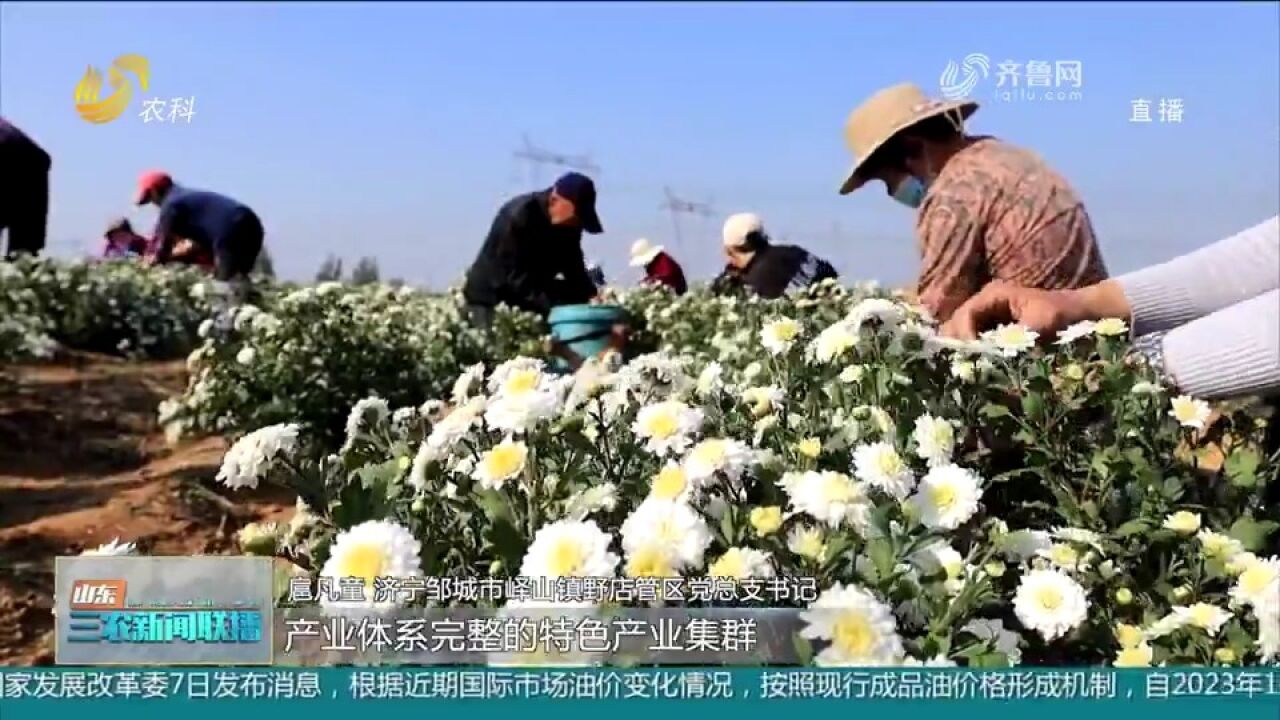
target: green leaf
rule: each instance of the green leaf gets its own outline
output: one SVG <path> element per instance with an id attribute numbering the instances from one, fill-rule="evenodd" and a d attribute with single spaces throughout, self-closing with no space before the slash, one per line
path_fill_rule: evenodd
<path id="1" fill-rule="evenodd" d="M 1237 520 L 1228 531 L 1229 536 L 1241 542 L 1245 550 L 1251 552 L 1261 551 L 1266 545 L 1267 538 L 1280 527 L 1280 523 L 1272 521 L 1257 521 L 1247 515 Z"/>
<path id="2" fill-rule="evenodd" d="M 998 668 L 1009 667 L 1010 664 L 1008 656 L 1001 652 L 994 651 L 975 656 L 970 659 L 970 667 L 993 668 Z"/>
<path id="3" fill-rule="evenodd" d="M 1011 416 L 1011 411 L 1006 406 L 993 403 L 989 403 L 982 408 L 980 412 L 984 417 L 991 419 L 1002 417 Z"/>
<path id="4" fill-rule="evenodd" d="M 485 534 L 487 541 L 493 549 L 495 555 L 502 560 L 506 568 L 519 568 L 526 549 L 526 540 L 517 528 L 507 519 L 501 519 L 490 525 Z"/>
<path id="5" fill-rule="evenodd" d="M 1038 393 L 1030 393 L 1022 397 L 1021 405 L 1024 413 L 1033 420 L 1038 421 L 1043 417 L 1044 407 L 1044 401 L 1042 396 Z"/>
<path id="6" fill-rule="evenodd" d="M 868 555 L 877 571 L 878 575 L 883 578 L 891 575 L 896 565 L 893 547 L 885 539 L 876 539 L 868 542 L 866 547 Z"/>
<path id="7" fill-rule="evenodd" d="M 720 529 L 726 543 L 732 546 L 735 542 L 733 514 L 732 508 L 727 508 L 720 522 Z"/>
<path id="8" fill-rule="evenodd" d="M 1224 464 L 1224 469 L 1226 476 L 1234 486 L 1245 488 L 1249 488 L 1257 486 L 1257 470 L 1260 463 L 1259 453 L 1253 448 L 1244 448 L 1235 451 L 1227 458 Z"/>
<path id="9" fill-rule="evenodd" d="M 477 502 L 483 510 L 487 518 L 492 522 L 505 521 L 509 523 L 514 522 L 509 505 L 499 492 L 491 490 L 477 491 Z"/>
<path id="10" fill-rule="evenodd" d="M 1125 522 L 1113 531 L 1113 535 L 1118 538 L 1123 538 L 1144 533 L 1148 531 L 1151 527 L 1151 523 L 1145 519 L 1136 519 Z"/>

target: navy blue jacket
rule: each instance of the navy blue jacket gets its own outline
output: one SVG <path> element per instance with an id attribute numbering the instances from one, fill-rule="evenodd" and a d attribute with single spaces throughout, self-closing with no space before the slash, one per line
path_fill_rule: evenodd
<path id="1" fill-rule="evenodd" d="M 246 206 L 228 197 L 213 192 L 190 189 L 174 185 L 162 202 L 154 234 L 157 260 L 166 261 L 177 237 L 187 239 L 213 253 L 221 250 L 232 237 L 233 233 L 248 218 L 253 217 L 253 211 Z"/>
<path id="2" fill-rule="evenodd" d="M 582 230 L 551 224 L 547 209 L 550 191 L 540 191 L 519 196 L 509 201 L 499 210 L 483 246 L 467 274 L 464 295 L 469 304 L 492 307 L 502 303 L 545 316 L 556 305 L 587 303 L 598 291 L 587 271 L 581 244 Z"/>
<path id="3" fill-rule="evenodd" d="M 3 118 L 0 118 L 0 168 L 38 172 L 48 172 L 51 166 L 51 159 L 48 153 L 23 132 Z"/>

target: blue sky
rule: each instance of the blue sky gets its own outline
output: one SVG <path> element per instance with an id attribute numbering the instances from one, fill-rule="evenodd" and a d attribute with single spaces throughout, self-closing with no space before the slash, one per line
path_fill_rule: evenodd
<path id="1" fill-rule="evenodd" d="M 983 105 L 968 126 L 1036 150 L 1071 181 L 1085 198 L 1112 272 L 1125 271 L 1193 248 L 1280 212 L 1280 12 L 1276 3 L 721 3 L 231 4 L 4 3 L 0 3 L 0 112 L 40 141 L 54 156 L 49 239 L 63 255 L 90 251 L 110 217 L 126 213 L 147 230 L 155 216 L 127 203 L 138 171 L 154 167 L 170 170 L 181 183 L 228 193 L 259 210 L 278 269 L 287 277 L 309 278 L 327 253 L 377 256 L 384 274 L 440 288 L 462 275 L 503 199 L 554 179 L 549 168 L 536 180 L 511 156 L 526 131 L 537 144 L 595 159 L 605 234 L 587 238 L 586 248 L 615 280 L 636 279 L 625 263 L 627 246 L 640 235 L 673 246 L 672 218 L 659 209 L 664 184 L 693 199 L 712 199 L 715 218 L 683 220 L 683 244 L 671 248 L 695 278 L 717 269 L 719 225 L 731 211 L 759 211 L 772 231 L 826 255 L 846 277 L 901 282 L 913 279 L 917 263 L 910 211 L 892 202 L 877 183 L 845 198 L 835 192 L 850 162 L 840 132 L 848 111 L 877 88 L 909 80 L 936 94 L 945 63 L 978 51 L 1000 61 L 1080 61 L 1082 97 L 1073 101 L 997 100 L 994 73 L 972 92 Z M 73 111 L 73 88 L 90 64 L 104 71 L 120 53 L 141 53 L 152 62 L 152 86 L 144 97 L 195 97 L 195 115 L 189 123 L 143 123 L 139 97 L 124 116 L 106 125 L 87 124 Z M 1182 123 L 1131 124 L 1131 100 L 1182 99 Z"/>

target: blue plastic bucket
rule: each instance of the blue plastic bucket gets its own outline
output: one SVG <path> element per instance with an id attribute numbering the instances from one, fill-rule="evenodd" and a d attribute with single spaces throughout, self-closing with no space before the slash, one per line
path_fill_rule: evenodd
<path id="1" fill-rule="evenodd" d="M 585 359 L 594 357 L 608 348 L 613 325 L 626 318 L 626 313 L 622 306 L 584 304 L 553 307 L 548 317 L 552 338 L 565 345 L 576 354 Z M 562 358 L 552 358 L 552 366 L 560 370 L 568 370 L 568 365 Z"/>

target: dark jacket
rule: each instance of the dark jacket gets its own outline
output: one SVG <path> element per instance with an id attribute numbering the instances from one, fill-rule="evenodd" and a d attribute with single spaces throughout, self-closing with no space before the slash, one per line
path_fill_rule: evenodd
<path id="1" fill-rule="evenodd" d="M 547 209 L 550 190 L 521 195 L 510 200 L 499 210 L 481 250 L 467 273 L 463 294 L 468 304 L 491 308 L 501 303 L 546 316 L 553 306 L 586 303 L 597 294 L 597 288 L 588 275 L 581 246 L 581 230 L 551 225 Z"/>
<path id="2" fill-rule="evenodd" d="M 672 257 L 664 252 L 660 252 L 646 267 L 645 283 L 666 285 L 678 295 L 684 294 L 687 290 L 687 283 L 681 267 Z"/>
<path id="3" fill-rule="evenodd" d="M 3 118 L 0 118 L 0 170 L 15 170 L 31 172 L 48 172 L 51 167 L 51 159 L 48 153 L 27 135 Z"/>
<path id="4" fill-rule="evenodd" d="M 837 278 L 838 274 L 830 264 L 799 247 L 786 245 L 767 245 L 756 252 L 748 266 L 740 271 L 728 266 L 712 284 L 712 289 L 719 293 L 731 292 L 738 288 L 745 288 L 766 299 L 779 298 L 788 291 L 802 289 L 823 280 Z"/>
<path id="5" fill-rule="evenodd" d="M 174 186 L 165 197 L 161 205 L 159 218 L 155 227 L 153 247 L 158 260 L 166 262 L 177 238 L 187 239 L 211 254 L 215 255 L 234 239 L 239 229 L 257 222 L 256 216 L 250 208 L 226 196 L 211 192 Z"/>

